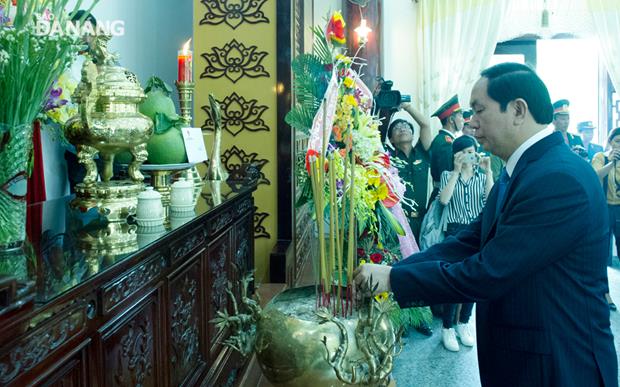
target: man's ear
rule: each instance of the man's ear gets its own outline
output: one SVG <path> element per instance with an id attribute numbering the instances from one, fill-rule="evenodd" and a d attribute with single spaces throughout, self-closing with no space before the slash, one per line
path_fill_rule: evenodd
<path id="1" fill-rule="evenodd" d="M 514 118 L 514 123 L 517 125 L 521 125 L 525 119 L 526 116 L 529 109 L 527 102 L 523 98 L 518 98 L 511 102 Z"/>

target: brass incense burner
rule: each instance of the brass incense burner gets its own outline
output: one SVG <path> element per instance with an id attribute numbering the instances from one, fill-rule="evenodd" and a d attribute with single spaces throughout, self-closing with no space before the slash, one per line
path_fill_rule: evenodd
<path id="1" fill-rule="evenodd" d="M 142 190 L 144 177 L 140 171 L 140 167 L 147 158 L 146 144 L 153 133 L 153 121 L 138 111 L 138 106 L 146 97 L 135 75 L 116 64 L 116 57 L 108 52 L 107 47 L 110 36 L 96 36 L 92 49 L 94 58 L 85 61 L 82 71 L 82 78 L 72 97 L 78 104 L 78 114 L 68 121 L 65 128 L 65 134 L 68 140 L 77 147 L 78 161 L 86 167 L 86 175 L 82 183 L 76 186 L 77 199 L 74 204 L 85 207 L 99 206 L 106 209 L 111 221 L 124 220 L 125 216 L 135 214 L 137 203 L 137 194 Z M 133 157 L 128 169 L 129 180 L 111 180 L 113 172 L 113 162 L 115 155 L 124 151 L 129 151 Z M 103 169 L 98 171 L 94 158 L 98 153 Z"/>

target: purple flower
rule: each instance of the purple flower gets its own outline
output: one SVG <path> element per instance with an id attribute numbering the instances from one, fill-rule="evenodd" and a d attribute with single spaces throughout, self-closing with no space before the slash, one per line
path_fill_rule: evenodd
<path id="1" fill-rule="evenodd" d="M 55 99 L 61 96 L 62 92 L 62 88 L 60 87 L 56 88 L 56 89 L 52 87 L 51 91 L 50 92 L 50 97 L 53 99 Z"/>
<path id="2" fill-rule="evenodd" d="M 337 179 L 336 182 L 337 196 L 340 197 L 343 195 L 344 181 L 343 179 Z"/>

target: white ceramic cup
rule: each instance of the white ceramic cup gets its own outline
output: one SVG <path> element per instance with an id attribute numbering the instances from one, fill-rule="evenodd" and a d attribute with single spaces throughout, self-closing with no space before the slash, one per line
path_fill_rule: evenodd
<path id="1" fill-rule="evenodd" d="M 179 180 L 172 184 L 171 193 L 171 206 L 189 206 L 193 205 L 194 196 L 193 198 L 194 186 L 192 181 L 188 181 L 184 178 L 179 178 Z"/>
<path id="2" fill-rule="evenodd" d="M 161 194 L 149 186 L 142 192 L 138 196 L 138 202 L 136 216 L 137 219 L 150 220 L 160 219 L 164 217 L 164 212 L 162 203 L 161 198 Z"/>

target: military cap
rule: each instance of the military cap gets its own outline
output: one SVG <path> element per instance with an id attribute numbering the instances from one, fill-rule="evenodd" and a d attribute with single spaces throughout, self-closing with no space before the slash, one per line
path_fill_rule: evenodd
<path id="1" fill-rule="evenodd" d="M 471 110 L 465 110 L 467 111 L 463 111 L 463 117 L 464 123 L 469 123 L 471 120 L 472 114 L 473 116 L 473 111 Z"/>
<path id="2" fill-rule="evenodd" d="M 593 130 L 595 127 L 592 122 L 593 121 L 585 121 L 578 123 L 577 128 L 578 132 L 581 132 L 587 130 Z"/>
<path id="3" fill-rule="evenodd" d="M 460 107 L 457 94 L 453 96 L 436 111 L 436 112 L 431 115 L 434 117 L 438 117 L 441 121 L 449 117 L 453 114 L 457 112 L 461 111 L 461 107 Z"/>
<path id="4" fill-rule="evenodd" d="M 566 99 L 562 99 L 553 103 L 553 107 L 554 111 L 553 114 L 569 114 L 569 110 L 570 102 Z"/>

